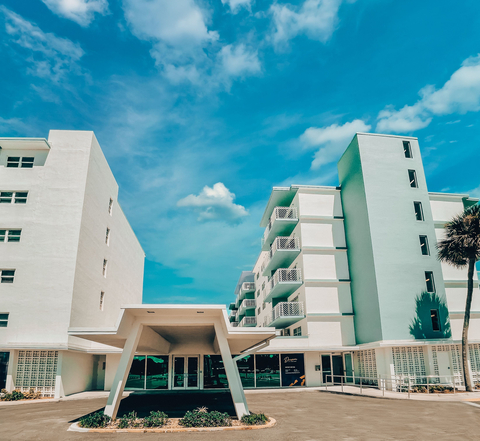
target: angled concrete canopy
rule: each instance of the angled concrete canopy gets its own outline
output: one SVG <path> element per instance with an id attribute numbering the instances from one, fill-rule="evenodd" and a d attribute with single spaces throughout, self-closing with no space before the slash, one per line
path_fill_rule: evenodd
<path id="1" fill-rule="evenodd" d="M 69 335 L 124 349 L 120 361 L 111 390 L 105 412 L 113 418 L 116 416 L 125 385 L 135 352 L 158 354 L 221 354 L 233 401 L 238 418 L 249 413 L 236 363 L 232 358 L 232 354 L 250 354 L 267 345 L 269 340 L 275 337 L 275 329 L 254 327 L 248 328 L 230 327 L 225 305 L 129 305 L 122 308 L 116 328 L 69 328 Z"/>

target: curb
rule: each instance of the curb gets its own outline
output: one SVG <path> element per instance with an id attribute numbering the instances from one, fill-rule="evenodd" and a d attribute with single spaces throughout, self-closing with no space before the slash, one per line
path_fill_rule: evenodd
<path id="1" fill-rule="evenodd" d="M 87 433 L 85 432 L 98 433 L 167 433 L 190 432 L 201 432 L 224 431 L 253 430 L 257 430 L 270 428 L 276 425 L 276 420 L 270 417 L 268 422 L 264 425 L 244 426 L 234 426 L 205 428 L 152 428 L 130 429 L 94 429 L 82 428 L 78 426 L 78 423 L 71 424 L 67 431 L 80 432 Z"/>

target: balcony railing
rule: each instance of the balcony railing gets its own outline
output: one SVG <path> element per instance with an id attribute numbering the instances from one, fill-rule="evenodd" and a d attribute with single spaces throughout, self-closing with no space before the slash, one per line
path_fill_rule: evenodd
<path id="1" fill-rule="evenodd" d="M 231 322 L 231 326 L 233 327 L 237 327 L 241 324 L 238 322 Z"/>
<path id="2" fill-rule="evenodd" d="M 292 236 L 286 237 L 282 236 L 280 237 L 276 237 L 271 246 L 268 255 L 264 261 L 261 268 L 262 273 L 266 275 L 265 273 L 279 267 L 278 263 L 281 265 L 287 263 L 286 267 L 293 261 L 300 251 L 300 242 L 298 237 Z M 281 253 L 283 256 L 279 257 Z"/>
<path id="3" fill-rule="evenodd" d="M 303 302 L 280 302 L 273 308 L 272 313 L 272 321 L 269 326 L 282 327 L 289 326 L 305 317 L 304 308 Z"/>
<path id="4" fill-rule="evenodd" d="M 245 317 L 239 322 L 239 326 L 244 327 L 249 327 L 256 326 L 257 320 L 256 322 L 256 317 Z"/>
<path id="5" fill-rule="evenodd" d="M 262 248 L 270 246 L 273 236 L 281 234 L 290 234 L 298 221 L 297 208 L 293 207 L 276 207 L 273 212 L 265 229 L 264 234 L 262 240 Z"/>
<path id="6" fill-rule="evenodd" d="M 269 283 L 269 290 L 265 298 L 265 301 L 270 301 L 275 298 L 285 298 L 294 292 L 297 288 L 301 286 L 303 282 L 302 279 L 301 269 L 294 268 L 290 269 L 286 268 L 279 268 L 274 274 Z"/>
<path id="7" fill-rule="evenodd" d="M 238 311 L 234 311 L 230 314 L 229 318 L 230 322 L 237 322 L 238 320 Z"/>
<path id="8" fill-rule="evenodd" d="M 256 307 L 256 303 L 255 299 L 244 299 L 240 305 L 238 311 L 238 316 L 244 315 L 246 311 L 250 309 L 254 309 Z"/>
<path id="9" fill-rule="evenodd" d="M 241 287 L 241 292 L 242 290 L 245 294 L 246 293 L 250 292 L 255 291 L 255 283 L 253 282 L 244 282 Z"/>

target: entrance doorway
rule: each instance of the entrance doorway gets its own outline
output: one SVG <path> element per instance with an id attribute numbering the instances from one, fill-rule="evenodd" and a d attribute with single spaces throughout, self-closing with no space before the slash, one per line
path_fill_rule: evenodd
<path id="1" fill-rule="evenodd" d="M 173 356 L 173 376 L 172 389 L 199 389 L 199 356 Z"/>
<path id="2" fill-rule="evenodd" d="M 343 355 L 321 354 L 322 372 L 322 379 L 323 383 L 341 383 L 344 373 Z"/>

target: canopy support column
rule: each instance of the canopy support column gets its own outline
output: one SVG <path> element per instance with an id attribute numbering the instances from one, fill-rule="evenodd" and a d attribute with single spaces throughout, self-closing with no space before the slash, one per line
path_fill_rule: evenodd
<path id="1" fill-rule="evenodd" d="M 228 341 L 221 325 L 215 322 L 215 328 L 216 336 L 226 373 L 237 417 L 241 419 L 242 416 L 251 414 L 249 412 L 247 403 L 240 377 L 236 363 L 232 358 Z"/>
<path id="2" fill-rule="evenodd" d="M 143 328 L 143 324 L 136 322 L 133 326 L 131 331 L 126 341 L 121 357 L 114 379 L 105 409 L 104 413 L 113 419 L 116 418 L 120 402 L 122 398 L 125 385 L 135 352 L 138 345 Z"/>

